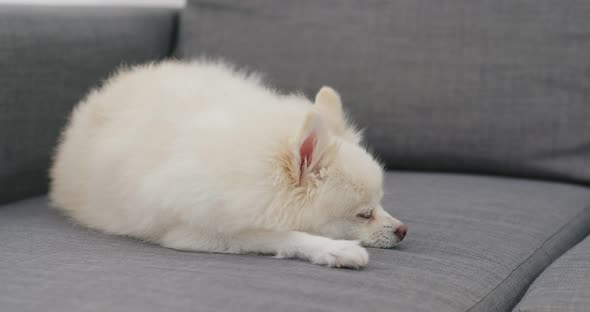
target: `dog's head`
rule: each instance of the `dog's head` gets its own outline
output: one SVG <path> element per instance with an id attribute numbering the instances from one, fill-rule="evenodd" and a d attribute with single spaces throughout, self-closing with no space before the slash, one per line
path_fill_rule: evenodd
<path id="1" fill-rule="evenodd" d="M 405 238 L 407 227 L 386 212 L 380 204 L 383 194 L 383 167 L 360 145 L 361 134 L 347 122 L 338 93 L 329 87 L 323 87 L 316 96 L 315 103 L 305 116 L 299 131 L 291 140 L 289 151 L 283 161 L 286 174 L 291 182 L 292 190 L 301 206 L 305 207 L 302 216 L 306 231 L 337 239 L 360 240 L 363 245 L 371 247 L 390 248 Z"/>

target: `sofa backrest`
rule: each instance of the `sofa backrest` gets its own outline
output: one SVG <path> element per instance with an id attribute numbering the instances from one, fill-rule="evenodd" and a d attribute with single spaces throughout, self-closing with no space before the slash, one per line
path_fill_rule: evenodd
<path id="1" fill-rule="evenodd" d="M 366 131 L 368 143 L 390 168 L 471 172 L 555 179 L 590 184 L 590 2 L 579 0 L 476 0 L 361 0 L 287 1 L 189 0 L 189 6 L 181 15 L 177 56 L 187 58 L 204 55 L 223 57 L 240 65 L 265 72 L 271 84 L 286 91 L 302 90 L 311 98 L 323 84 L 331 85 L 341 92 L 345 106 Z"/>
<path id="2" fill-rule="evenodd" d="M 168 9 L 102 8 L 39 7 L 29 6 L 16 7 L 0 6 L 0 203 L 18 199 L 45 192 L 47 188 L 47 172 L 51 154 L 60 131 L 71 109 L 91 88 L 95 86 L 120 64 L 130 64 L 162 58 L 169 54 L 174 44 L 177 12 Z"/>

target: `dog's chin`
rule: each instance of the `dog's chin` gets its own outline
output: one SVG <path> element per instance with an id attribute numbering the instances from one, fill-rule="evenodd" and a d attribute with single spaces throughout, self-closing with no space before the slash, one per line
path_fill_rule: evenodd
<path id="1" fill-rule="evenodd" d="M 361 245 L 365 247 L 376 248 L 387 249 L 392 248 L 399 244 L 402 241 L 396 237 L 392 237 L 394 238 L 381 239 L 370 241 L 361 241 Z"/>

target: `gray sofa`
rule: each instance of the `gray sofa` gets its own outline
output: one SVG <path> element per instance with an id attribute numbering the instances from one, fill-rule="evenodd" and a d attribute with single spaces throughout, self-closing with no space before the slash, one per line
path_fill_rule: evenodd
<path id="1" fill-rule="evenodd" d="M 590 172 L 590 4 L 586 1 L 523 0 L 361 1 L 194 1 L 182 10 L 136 8 L 0 7 L 0 311 L 590 311 Z M 410 232 L 402 244 L 392 250 L 370 249 L 371 264 L 361 271 L 329 269 L 298 261 L 283 261 L 255 255 L 229 255 L 179 252 L 121 237 L 109 236 L 76 226 L 47 206 L 47 170 L 58 133 L 76 102 L 122 64 L 133 64 L 170 57 L 191 58 L 203 55 L 223 57 L 237 64 L 266 72 L 269 83 L 284 92 L 300 90 L 310 96 L 324 83 L 339 89 L 350 114 L 366 131 L 366 143 L 386 165 L 384 208 L 407 224 Z"/>

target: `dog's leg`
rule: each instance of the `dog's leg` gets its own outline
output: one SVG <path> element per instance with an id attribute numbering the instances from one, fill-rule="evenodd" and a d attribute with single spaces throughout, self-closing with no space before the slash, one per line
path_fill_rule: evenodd
<path id="1" fill-rule="evenodd" d="M 308 260 L 312 263 L 332 267 L 358 268 L 366 266 L 368 262 L 368 253 L 357 241 L 337 240 L 296 231 L 279 232 L 269 231 L 251 231 L 225 239 L 209 238 L 200 235 L 196 237 L 193 233 L 186 231 L 172 231 L 161 240 L 162 245 L 169 248 L 184 250 L 229 253 L 253 253 L 272 254 L 280 258 L 298 258 Z"/>
<path id="2" fill-rule="evenodd" d="M 368 252 L 355 241 L 337 240 L 295 231 L 288 232 L 255 232 L 243 235 L 236 240 L 243 252 L 271 253 L 280 258 L 296 258 L 305 259 L 315 264 L 324 265 L 332 267 L 338 267 L 359 268 L 365 266 L 368 262 Z"/>

